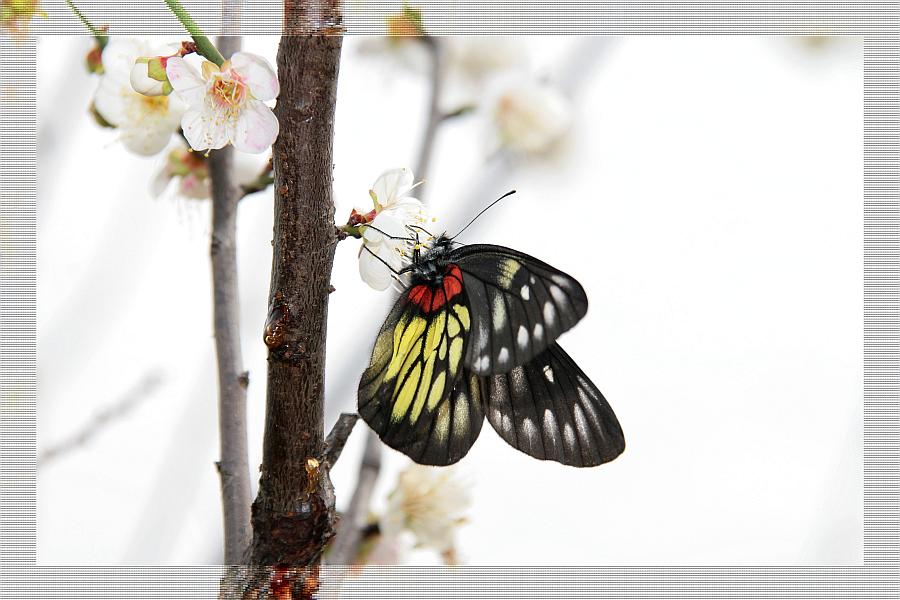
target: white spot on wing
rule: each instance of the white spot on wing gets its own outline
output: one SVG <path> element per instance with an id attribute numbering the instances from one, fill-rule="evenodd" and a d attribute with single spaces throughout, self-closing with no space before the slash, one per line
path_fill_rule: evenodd
<path id="1" fill-rule="evenodd" d="M 546 379 L 550 382 L 554 382 L 554 373 L 552 367 L 549 365 L 545 365 L 543 368 L 543 372 Z"/>
<path id="2" fill-rule="evenodd" d="M 509 352 L 507 348 L 503 347 L 500 351 L 498 355 L 498 363 L 504 364 L 508 361 L 509 357 Z"/>
<path id="3" fill-rule="evenodd" d="M 533 286 L 536 282 L 536 280 L 534 276 L 532 276 L 534 275 L 530 276 L 530 282 Z"/>
<path id="4" fill-rule="evenodd" d="M 556 316 L 556 310 L 552 302 L 548 301 L 544 303 L 543 312 L 543 316 L 546 323 L 551 326 L 554 325 Z"/>
<path id="5" fill-rule="evenodd" d="M 482 372 L 486 371 L 489 367 L 490 363 L 490 357 L 485 354 L 480 358 L 478 365 L 478 369 Z"/>
<path id="6" fill-rule="evenodd" d="M 555 285 L 550 285 L 549 290 L 552 296 L 558 305 L 563 306 L 567 303 L 567 297 L 561 289 Z"/>
<path id="7" fill-rule="evenodd" d="M 575 433 L 570 423 L 566 422 L 563 427 L 563 434 L 565 442 L 567 447 L 574 450 L 576 445 Z"/>
<path id="8" fill-rule="evenodd" d="M 527 348 L 528 340 L 528 333 L 526 328 L 522 325 L 520 325 L 517 334 L 517 343 L 520 349 L 524 350 Z"/>
<path id="9" fill-rule="evenodd" d="M 522 430 L 531 448 L 535 448 L 537 446 L 538 436 L 538 432 L 536 426 L 529 417 L 524 417 L 522 424 Z"/>
<path id="10" fill-rule="evenodd" d="M 537 341 L 542 341 L 544 332 L 542 324 L 538 323 L 534 327 L 533 333 L 534 337 Z"/>
<path id="11" fill-rule="evenodd" d="M 550 277 L 555 283 L 564 288 L 570 288 L 570 280 L 567 278 L 559 274 L 554 274 Z"/>
<path id="12" fill-rule="evenodd" d="M 520 293 L 522 298 L 527 302 L 530 298 L 530 290 L 528 286 L 529 285 L 523 285 L 521 288 Z"/>
<path id="13" fill-rule="evenodd" d="M 550 443 L 551 448 L 546 448 L 546 452 L 548 459 L 557 456 L 562 457 L 562 453 L 559 448 L 560 444 L 559 433 L 554 415 L 550 409 L 545 409 L 543 417 L 543 429 L 545 437 Z"/>
<path id="14" fill-rule="evenodd" d="M 493 297 L 493 306 L 492 313 L 494 328 L 497 331 L 501 330 L 505 325 L 506 319 L 506 308 L 502 294 L 499 293 Z"/>

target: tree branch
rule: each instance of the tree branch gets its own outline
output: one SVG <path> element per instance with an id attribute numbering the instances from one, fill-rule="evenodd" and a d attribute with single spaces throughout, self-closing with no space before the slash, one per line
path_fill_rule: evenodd
<path id="1" fill-rule="evenodd" d="M 310 565 L 317 564 L 326 542 L 334 535 L 334 497 L 327 468 L 318 463 L 324 448 L 324 382 L 326 323 L 331 273 L 336 245 L 332 188 L 334 114 L 342 36 L 341 17 L 339 2 L 314 3 L 285 0 L 284 31 L 278 51 L 277 66 L 281 89 L 275 111 L 282 130 L 272 149 L 276 182 L 273 257 L 268 320 L 264 339 L 269 349 L 266 416 L 259 492 L 252 509 L 253 535 L 251 563 L 265 565 Z"/>
<path id="2" fill-rule="evenodd" d="M 373 433 L 367 430 L 366 445 L 360 467 L 356 487 L 346 512 L 342 515 L 341 526 L 327 557 L 328 564 L 339 565 L 353 564 L 358 552 L 358 548 L 363 536 L 363 530 L 366 526 L 365 519 L 367 515 L 381 466 L 382 458 L 381 440 Z"/>
<path id="3" fill-rule="evenodd" d="M 420 39 L 426 46 L 429 52 L 430 64 L 430 85 L 425 129 L 420 143 L 418 156 L 415 165 L 414 174 L 418 180 L 425 182 L 417 189 L 417 197 L 423 199 L 428 185 L 427 181 L 437 130 L 444 118 L 440 108 L 440 98 L 442 91 L 444 76 L 444 52 L 440 38 L 425 35 Z"/>
<path id="4" fill-rule="evenodd" d="M 360 416 L 355 413 L 342 413 L 326 439 L 324 443 L 324 455 L 323 462 L 330 469 L 337 461 L 342 452 L 347 440 Z"/>
<path id="5" fill-rule="evenodd" d="M 76 433 L 55 444 L 44 449 L 37 458 L 36 465 L 39 468 L 73 450 L 86 444 L 118 419 L 123 417 L 148 398 L 161 384 L 162 378 L 158 372 L 152 372 L 147 374 L 130 390 L 121 398 L 106 408 L 97 413 L 89 422 Z"/>
<path id="6" fill-rule="evenodd" d="M 233 178 L 233 148 L 229 146 L 211 152 L 208 161 L 212 201 L 212 230 L 210 246 L 213 291 L 214 329 L 218 372 L 219 404 L 220 460 L 216 465 L 219 472 L 223 505 L 224 543 L 224 564 L 242 564 L 251 539 L 250 522 L 250 508 L 251 498 L 247 435 L 246 406 L 248 375 L 243 368 L 239 326 L 239 295 L 237 273 L 236 231 L 239 194 Z M 217 41 L 225 57 L 240 49 L 240 36 L 222 36 Z"/>

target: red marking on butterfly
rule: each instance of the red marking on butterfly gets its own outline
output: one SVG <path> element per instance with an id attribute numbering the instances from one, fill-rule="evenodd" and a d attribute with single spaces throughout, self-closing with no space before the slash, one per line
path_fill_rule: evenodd
<path id="1" fill-rule="evenodd" d="M 420 284 L 411 288 L 407 295 L 409 301 L 417 305 L 426 313 L 431 313 L 437 311 L 453 298 L 462 292 L 463 287 L 461 271 L 457 265 L 451 264 L 447 268 L 444 274 L 443 283 L 435 288 L 425 284 Z"/>

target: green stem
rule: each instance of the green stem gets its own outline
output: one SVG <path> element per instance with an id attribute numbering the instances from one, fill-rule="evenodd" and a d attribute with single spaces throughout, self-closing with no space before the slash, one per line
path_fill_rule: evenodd
<path id="1" fill-rule="evenodd" d="M 217 65 L 221 66 L 225 60 L 221 53 L 203 32 L 178 0 L 165 0 L 166 4 L 182 24 L 191 36 L 197 46 L 198 53 Z"/>
<path id="2" fill-rule="evenodd" d="M 66 3 L 75 15 L 85 26 L 91 33 L 96 40 L 102 51 L 108 42 L 108 35 L 102 30 L 94 26 L 79 9 L 75 6 L 71 0 L 66 0 Z"/>

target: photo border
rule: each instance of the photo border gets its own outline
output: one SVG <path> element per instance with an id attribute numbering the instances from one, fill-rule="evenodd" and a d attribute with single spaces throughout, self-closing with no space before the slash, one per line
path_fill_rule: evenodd
<path id="1" fill-rule="evenodd" d="M 439 34 L 731 35 L 823 35 L 864 37 L 864 445 L 864 558 L 862 567 L 501 567 L 366 567 L 366 578 L 351 585 L 360 598 L 474 598 L 512 594 L 517 598 L 576 598 L 602 595 L 617 598 L 895 598 L 900 596 L 900 279 L 900 34 L 900 4 L 893 2 L 850 4 L 842 2 L 709 2 L 607 3 L 563 2 L 459 2 L 421 1 L 429 31 Z M 0 598 L 216 598 L 224 567 L 36 567 L 35 513 L 36 389 L 35 313 L 36 149 L 36 43 L 33 37 L 17 44 L 5 34 L 0 35 L 0 573 Z M 114 35 L 184 34 L 179 25 L 160 2 L 123 0 L 82 2 L 78 5 L 96 24 L 114 20 Z M 280 34 L 282 3 L 275 0 L 246 0 L 241 31 L 245 35 Z M 383 16 L 399 3 L 349 1 L 346 11 L 347 34 L 377 34 L 383 31 Z M 33 35 L 86 35 L 62 0 L 43 1 L 48 18 L 33 21 Z M 219 0 L 183 2 L 210 35 L 220 32 Z M 322 567 L 323 582 L 338 581 L 347 574 L 344 567 Z"/>

